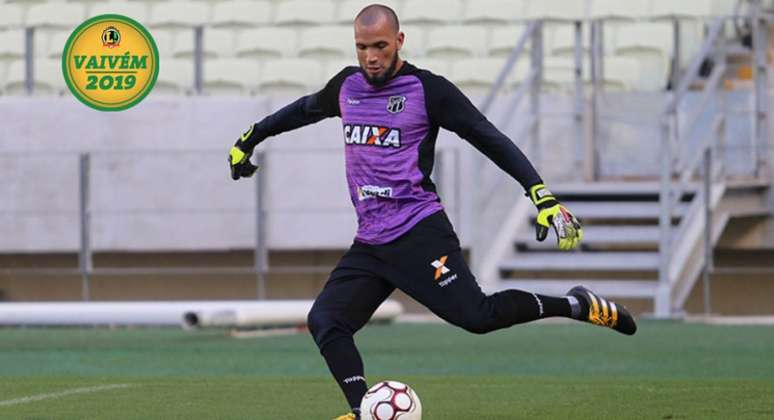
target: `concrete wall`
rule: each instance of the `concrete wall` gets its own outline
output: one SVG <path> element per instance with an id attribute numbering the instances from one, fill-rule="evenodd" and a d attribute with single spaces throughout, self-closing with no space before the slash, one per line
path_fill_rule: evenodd
<path id="1" fill-rule="evenodd" d="M 69 96 L 57 98 L 0 97 L 0 252 L 70 252 L 79 249 L 79 184 L 78 159 L 81 152 L 91 153 L 91 239 L 95 251 L 148 250 L 212 250 L 251 249 L 255 242 L 255 184 L 252 180 L 230 181 L 225 157 L 230 146 L 247 125 L 287 103 L 294 98 L 262 97 L 151 97 L 132 109 L 117 113 L 99 112 L 86 107 Z M 279 250 L 345 249 L 352 241 L 357 223 L 346 188 L 340 120 L 332 119 L 268 140 L 258 149 L 266 154 L 264 193 L 268 248 Z M 483 225 L 480 214 L 497 220 L 496 211 L 483 214 L 477 206 L 485 196 L 495 195 L 497 207 L 507 208 L 514 200 L 525 199 L 519 186 L 490 162 L 483 159 L 468 143 L 442 129 L 438 142 L 442 168 L 434 174 L 441 188 L 441 198 L 465 246 L 470 246 L 474 229 Z M 600 174 L 610 177 L 655 176 L 658 172 L 658 137 L 654 127 L 664 94 L 610 94 L 602 100 L 603 123 L 599 140 Z M 522 132 L 526 112 L 523 108 L 513 116 L 505 115 L 510 97 L 500 96 L 489 118 L 524 150 L 549 184 L 580 178 L 581 131 L 571 119 L 572 97 L 564 95 L 542 95 L 541 141 L 535 146 Z M 726 148 L 729 169 L 743 174 L 750 171 L 748 117 L 739 113 L 730 124 Z M 742 108 L 750 97 L 738 93 L 728 102 Z"/>

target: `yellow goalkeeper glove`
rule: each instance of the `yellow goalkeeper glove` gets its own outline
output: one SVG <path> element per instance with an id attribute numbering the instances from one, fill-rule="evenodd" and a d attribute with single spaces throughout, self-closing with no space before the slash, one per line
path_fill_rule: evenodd
<path id="1" fill-rule="evenodd" d="M 228 160 L 232 179 L 237 180 L 243 177 L 247 178 L 252 176 L 259 167 L 252 164 L 249 159 L 252 154 L 252 149 L 257 142 L 252 137 L 254 133 L 254 124 L 243 134 L 242 134 L 235 144 L 230 150 Z M 244 152 L 243 148 L 249 150 Z"/>
<path id="2" fill-rule="evenodd" d="M 557 237 L 558 246 L 562 250 L 570 250 L 575 249 L 582 239 L 583 235 L 582 227 L 580 223 L 565 206 L 558 202 L 551 192 L 542 184 L 536 184 L 529 189 L 529 196 L 538 209 L 536 228 L 536 239 L 541 242 L 547 238 L 549 228 L 553 227 Z"/>

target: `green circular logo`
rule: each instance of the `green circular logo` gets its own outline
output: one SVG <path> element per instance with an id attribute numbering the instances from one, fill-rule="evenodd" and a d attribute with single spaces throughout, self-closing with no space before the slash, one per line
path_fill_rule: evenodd
<path id="1" fill-rule="evenodd" d="M 66 43 L 62 57 L 62 69 L 65 80 L 70 90 L 76 98 L 89 107 L 102 111 L 119 111 L 127 109 L 139 103 L 152 89 L 158 77 L 159 61 L 158 49 L 151 35 L 140 23 L 126 16 L 110 14 L 92 17 L 75 29 Z"/>

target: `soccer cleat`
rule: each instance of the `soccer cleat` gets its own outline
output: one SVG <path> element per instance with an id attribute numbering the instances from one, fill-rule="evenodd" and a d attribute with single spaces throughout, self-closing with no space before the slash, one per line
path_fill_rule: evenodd
<path id="1" fill-rule="evenodd" d="M 627 335 L 633 335 L 637 328 L 634 319 L 625 307 L 618 305 L 599 296 L 583 286 L 576 286 L 566 294 L 575 297 L 580 303 L 583 310 L 579 319 L 596 325 L 608 327 Z"/>
<path id="2" fill-rule="evenodd" d="M 359 416 L 351 412 L 344 415 L 340 416 L 333 420 L 359 420 L 360 418 Z"/>

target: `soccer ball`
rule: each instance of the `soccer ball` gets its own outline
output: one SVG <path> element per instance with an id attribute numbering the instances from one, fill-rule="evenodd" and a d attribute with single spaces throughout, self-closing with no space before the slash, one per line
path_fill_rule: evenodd
<path id="1" fill-rule="evenodd" d="M 362 420 L 421 420 L 421 413 L 422 409 L 420 401 L 416 393 L 408 385 L 395 381 L 384 381 L 378 383 L 370 388 L 362 399 L 361 406 L 361 416 Z"/>

